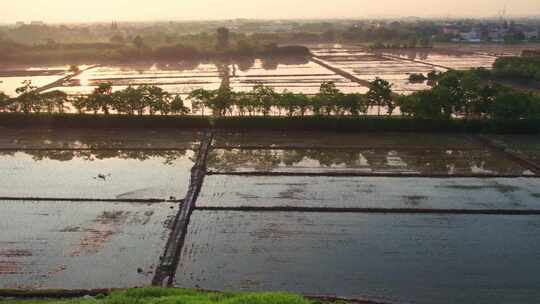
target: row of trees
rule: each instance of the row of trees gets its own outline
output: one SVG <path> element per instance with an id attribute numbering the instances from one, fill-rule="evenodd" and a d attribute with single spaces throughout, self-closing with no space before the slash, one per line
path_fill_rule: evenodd
<path id="1" fill-rule="evenodd" d="M 244 116 L 261 115 L 265 116 L 272 115 L 302 116 L 307 115 L 348 115 L 355 116 L 368 113 L 369 108 L 376 108 L 378 115 L 392 115 L 398 108 L 404 116 L 428 119 L 472 118 L 477 119 L 540 119 L 540 97 L 536 94 L 520 91 L 482 79 L 480 69 L 469 71 L 450 71 L 445 73 L 430 75 L 432 88 L 407 95 L 398 95 L 392 92 L 392 85 L 382 79 L 377 79 L 370 83 L 367 94 L 346 94 L 340 91 L 333 82 L 325 82 L 321 84 L 319 92 L 312 96 L 286 91 L 279 93 L 272 88 L 261 84 L 255 85 L 250 92 L 233 92 L 226 81 L 218 90 L 195 89 L 187 97 L 191 104 L 188 108 L 180 95 L 169 93 L 158 87 L 145 85 L 137 87 L 130 87 L 113 92 L 111 83 L 100 84 L 91 94 L 77 97 L 69 97 L 61 91 L 38 93 L 30 82 L 25 82 L 21 88 L 17 89 L 18 97 L 10 98 L 0 94 L 0 111 L 5 111 L 29 113 L 50 112 L 63 113 L 70 105 L 80 113 L 100 113 L 106 115 L 113 113 L 133 115 L 167 115 L 172 114 L 179 115 L 194 114 L 219 116 L 234 115 Z"/>
<path id="2" fill-rule="evenodd" d="M 451 71 L 437 75 L 432 88 L 428 90 L 420 91 L 407 96 L 403 95 L 398 96 L 395 101 L 403 115 L 420 118 L 437 119 L 448 119 L 458 117 L 470 118 L 515 119 L 540 119 L 540 96 L 531 92 L 519 91 L 509 87 L 487 80 L 483 76 L 485 70 L 471 70 L 469 71 Z"/>
<path id="3" fill-rule="evenodd" d="M 38 93 L 30 82 L 25 82 L 23 86 L 17 89 L 18 97 L 10 98 L 5 95 L 0 95 L 0 111 L 31 113 L 64 113 L 70 107 L 80 113 L 91 113 L 107 115 L 111 113 L 134 115 L 155 114 L 166 115 L 173 114 L 177 115 L 194 114 L 222 116 L 229 115 L 274 115 L 303 116 L 308 114 L 321 115 L 355 115 L 366 114 L 370 106 L 376 106 L 386 109 L 390 115 L 396 107 L 392 97 L 391 85 L 384 80 L 378 79 L 371 83 L 370 91 L 366 94 L 345 94 L 340 91 L 333 82 L 326 82 L 321 84 L 319 93 L 313 96 L 286 91 L 279 93 L 272 88 L 261 84 L 255 85 L 250 92 L 233 92 L 228 85 L 222 85 L 218 90 L 195 89 L 186 98 L 192 103 L 190 108 L 186 106 L 181 96 L 177 94 L 171 94 L 156 86 L 144 85 L 136 87 L 129 86 L 123 90 L 113 91 L 112 83 L 102 83 L 89 95 L 71 97 L 60 91 L 54 91 L 43 93 Z"/>

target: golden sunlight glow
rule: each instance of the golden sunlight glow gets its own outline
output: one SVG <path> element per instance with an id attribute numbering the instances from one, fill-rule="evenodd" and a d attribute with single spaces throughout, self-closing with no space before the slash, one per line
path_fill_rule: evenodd
<path id="1" fill-rule="evenodd" d="M 99 21 L 122 20 L 161 20 L 165 19 L 174 20 L 252 18 L 342 18 L 350 17 L 431 16 L 453 17 L 464 16 L 494 16 L 508 3 L 507 8 L 508 14 L 515 15 L 529 15 L 540 14 L 540 0 L 516 0 L 509 3 L 507 0 L 477 0 L 472 2 L 464 0 L 445 1 L 423 0 L 389 0 L 385 1 L 365 0 L 336 0 L 332 1 L 310 0 L 157 0 L 153 1 L 141 0 L 102 0 L 84 1 L 62 0 L 18 0 L 3 4 L 1 22 L 9 22 L 34 20 L 53 21 Z"/>

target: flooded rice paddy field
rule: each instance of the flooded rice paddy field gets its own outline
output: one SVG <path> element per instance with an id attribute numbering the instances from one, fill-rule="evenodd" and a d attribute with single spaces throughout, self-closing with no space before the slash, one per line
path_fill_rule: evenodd
<path id="1" fill-rule="evenodd" d="M 540 50 L 540 43 L 512 44 L 495 44 L 483 43 L 481 44 L 442 44 L 438 47 L 443 48 L 450 50 L 453 50 L 478 53 L 479 54 L 494 56 L 520 56 L 524 50 Z"/>
<path id="2" fill-rule="evenodd" d="M 0 190 L 0 197 L 65 198 L 100 199 L 160 199 L 181 198 L 185 193 L 189 185 L 190 170 L 193 165 L 193 150 L 173 151 L 99 150 L 95 151 L 89 150 L 66 151 L 60 150 L 34 150 L 30 151 L 12 151 L 0 153 L 0 182 L 3 186 Z"/>
<path id="3" fill-rule="evenodd" d="M 61 90 L 71 95 L 89 94 L 99 83 L 112 82 L 114 90 L 124 89 L 129 85 L 135 86 L 145 84 L 157 85 L 172 93 L 185 96 L 196 88 L 217 89 L 226 78 L 230 83 L 232 88 L 238 91 L 249 91 L 256 84 L 261 83 L 273 87 L 278 91 L 285 90 L 310 94 L 316 94 L 322 81 L 334 81 L 341 90 L 347 93 L 366 93 L 368 82 L 378 77 L 389 80 L 394 86 L 395 91 L 405 94 L 428 88 L 427 83 L 412 83 L 408 80 L 411 73 L 427 73 L 433 70 L 443 71 L 447 69 L 466 69 L 474 67 L 484 67 L 489 68 L 498 56 L 518 55 L 523 49 L 537 49 L 539 45 L 531 44 L 511 46 L 503 45 L 440 45 L 431 49 L 407 50 L 387 50 L 375 51 L 363 46 L 334 44 L 336 45 L 312 45 L 308 46 L 317 59 L 337 70 L 333 70 L 308 59 L 261 59 L 225 62 L 205 62 L 189 61 L 167 62 L 152 62 L 124 65 L 81 66 L 85 71 L 79 75 L 66 79 L 63 84 L 48 90 Z M 0 66 L 0 90 L 10 95 L 15 95 L 15 90 L 25 80 L 32 80 L 34 85 L 41 87 L 54 82 L 68 75 L 68 66 Z M 343 73 L 351 75 L 357 80 L 346 77 Z"/>
<path id="4" fill-rule="evenodd" d="M 421 304 L 474 303 L 486 304 L 501 303 L 532 303 L 540 299 L 539 280 L 535 273 L 540 270 L 540 242 L 537 236 L 540 231 L 540 218 L 528 216 L 482 216 L 460 215 L 305 213 L 297 212 L 278 212 L 270 213 L 223 211 L 197 211 L 193 214 L 176 279 L 176 286 L 232 290 L 288 290 L 312 294 L 334 295 L 372 299 L 385 303 L 417 303 Z"/>
<path id="5" fill-rule="evenodd" d="M 199 146 L 203 131 L 181 131 L 175 130 L 143 128 L 139 129 L 87 129 L 81 128 L 73 129 L 21 128 L 23 129 L 5 128 L 0 128 L 0 149 L 22 150 L 27 149 L 39 150 L 48 149 L 87 149 L 98 150 L 102 149 L 109 150 L 113 149 L 128 150 L 154 149 L 159 150 L 192 150 Z"/>
<path id="6" fill-rule="evenodd" d="M 318 92 L 321 83 L 325 81 L 333 81 L 345 92 L 355 92 L 359 89 L 358 85 L 309 60 L 292 60 L 287 62 L 260 59 L 250 62 L 208 63 L 199 63 L 195 62 L 174 64 L 169 63 L 113 66 L 102 66 L 90 69 L 64 83 L 62 87 L 53 89 L 60 89 L 72 95 L 90 94 L 95 87 L 101 83 L 109 82 L 113 84 L 113 90 L 121 90 L 130 85 L 135 86 L 146 84 L 159 86 L 171 93 L 187 96 L 191 91 L 201 88 L 211 90 L 218 89 L 225 78 L 230 82 L 231 88 L 237 91 L 249 91 L 257 84 L 264 84 L 272 87 L 280 92 L 286 89 L 292 92 L 301 92 L 307 94 L 314 94 Z"/>
<path id="7" fill-rule="evenodd" d="M 341 45 L 317 45 L 312 47 L 312 52 L 321 60 L 334 67 L 344 71 L 363 81 L 372 81 L 377 77 L 382 78 L 393 84 L 394 91 L 405 94 L 412 92 L 429 88 L 427 82 L 414 83 L 409 81 L 410 74 L 415 73 L 427 74 L 432 71 L 444 71 L 450 69 L 468 69 L 476 67 L 490 68 L 497 57 L 490 55 L 469 51 L 449 50 L 445 48 L 410 50 L 393 49 L 383 50 L 371 50 L 358 46 Z"/>
<path id="8" fill-rule="evenodd" d="M 421 50 L 417 51 L 413 50 L 385 50 L 380 52 L 384 56 L 389 56 L 392 58 L 398 58 L 417 62 L 429 65 L 437 66 L 443 68 L 461 70 L 480 67 L 487 68 L 491 68 L 497 57 L 491 55 L 472 52 L 464 52 L 435 48 L 433 49 Z"/>
<path id="9" fill-rule="evenodd" d="M 404 208 L 417 209 L 472 210 L 502 210 L 515 209 L 540 210 L 540 180 L 536 178 L 457 178 L 447 179 L 423 178 L 357 177 L 301 176 L 235 176 L 211 175 L 207 177 L 197 204 L 200 207 L 293 207 L 319 208 L 400 209 Z"/>
<path id="10" fill-rule="evenodd" d="M 20 88 L 25 80 L 31 80 L 33 85 L 39 87 L 52 83 L 68 75 L 69 66 L 0 66 L 0 91 L 11 96 L 17 95 L 15 91 L 19 86 Z"/>
<path id="11" fill-rule="evenodd" d="M 236 91 L 250 91 L 254 85 L 261 83 L 272 87 L 279 92 L 286 90 L 291 92 L 309 94 L 309 95 L 318 93 L 321 83 L 327 81 L 332 81 L 336 84 L 337 88 L 346 93 L 357 93 L 361 89 L 358 84 L 351 81 L 311 61 L 301 62 L 292 61 L 285 64 L 275 63 L 275 66 L 263 60 L 256 60 L 251 68 L 243 70 L 241 66 L 237 65 L 233 65 L 231 71 L 231 87 Z"/>
<path id="12" fill-rule="evenodd" d="M 176 212 L 177 207 L 174 203 L 145 204 L 110 202 L 66 202 L 12 201 L 0 200 L 0 288 L 15 289 L 76 289 L 117 288 L 149 285 L 170 230 L 169 226 Z"/>
<path id="13" fill-rule="evenodd" d="M 190 182 L 190 173 L 203 131 L 155 130 L 77 129 L 70 130 L 2 129 L 0 133 L 0 179 L 3 184 L 0 191 L 0 273 L 0 289 L 82 289 L 149 286 L 169 236 L 173 222 Z"/>
<path id="14" fill-rule="evenodd" d="M 398 148 L 431 149 L 435 148 L 442 149 L 480 149 L 484 147 L 484 143 L 477 141 L 472 136 L 460 134 L 415 133 L 411 132 L 395 133 L 388 132 L 372 133 L 351 133 L 329 132 L 301 132 L 292 130 L 285 132 L 233 132 L 219 131 L 214 133 L 213 148 L 244 148 L 248 147 L 263 148 L 273 148 L 275 149 L 292 147 L 301 149 L 320 148 L 352 148 L 356 149 L 385 148 L 389 149 Z"/>
<path id="15" fill-rule="evenodd" d="M 57 131 L 1 130 L 0 135 L 0 184 L 0 228 L 0 288 L 32 289 L 63 288 L 67 289 L 148 286 L 157 278 L 158 269 L 165 269 L 173 279 L 171 286 L 217 290 L 272 290 L 368 299 L 386 303 L 532 303 L 540 301 L 538 273 L 540 262 L 540 181 L 528 165 L 470 135 L 397 133 L 341 134 L 326 132 L 215 132 L 209 150 L 198 148 L 210 139 L 204 131 L 140 131 L 94 130 Z M 172 267 L 164 268 L 162 256 L 171 243 L 181 255 Z M 185 198 L 189 186 L 201 192 L 195 201 L 132 201 L 137 198 L 167 200 Z M 201 161 L 207 169 L 202 184 L 190 178 L 192 172 L 199 172 Z M 535 147 L 534 139 L 524 137 L 523 144 Z M 183 230 L 187 233 L 185 241 L 175 239 Z M 81 201 L 69 201 L 70 197 L 84 197 Z M 193 212 L 179 212 L 181 205 Z M 521 137 L 510 137 L 518 144 Z M 186 217 L 174 222 L 175 216 Z"/>
<path id="16" fill-rule="evenodd" d="M 315 173 L 350 173 L 367 174 L 450 175 L 484 175 L 488 176 L 499 175 L 534 175 L 534 173 L 497 153 L 488 149 L 461 150 L 427 149 L 414 149 L 405 146 L 392 149 L 379 148 L 375 149 L 262 149 L 215 149 L 210 152 L 208 163 L 209 171 L 222 173 L 235 172 Z"/>
<path id="17" fill-rule="evenodd" d="M 211 90 L 219 88 L 221 82 L 218 65 L 194 62 L 181 62 L 177 63 L 148 64 L 107 66 L 101 66 L 88 70 L 66 82 L 60 89 L 72 95 L 88 94 L 92 92 L 95 87 L 101 83 L 111 82 L 113 86 L 113 90 L 118 90 L 123 89 L 130 85 L 135 86 L 147 84 L 159 86 L 171 93 L 180 94 L 187 94 L 193 90 L 202 88 Z"/>

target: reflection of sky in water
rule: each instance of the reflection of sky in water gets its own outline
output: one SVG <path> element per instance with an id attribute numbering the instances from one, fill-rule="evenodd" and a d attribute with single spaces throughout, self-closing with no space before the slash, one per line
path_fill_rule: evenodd
<path id="1" fill-rule="evenodd" d="M 540 269 L 537 257 L 540 253 L 540 244 L 537 240 L 539 229 L 538 220 L 525 216 L 414 215 L 275 212 L 228 212 L 194 211 L 176 278 L 176 286 L 186 288 L 193 287 L 214 290 L 282 291 L 367 298 L 382 302 L 432 304 L 468 303 L 535 303 L 540 297 L 540 279 L 535 275 Z"/>
<path id="2" fill-rule="evenodd" d="M 92 198 L 110 199 L 119 198 L 156 198 L 183 197 L 188 186 L 193 155 L 192 151 L 178 153 L 138 151 L 104 151 L 91 152 L 87 151 L 39 151 L 17 152 L 0 156 L 0 169 L 3 173 L 0 177 L 0 182 L 3 186 L 0 190 L 0 196 L 11 197 L 19 196 L 23 197 Z"/>
<path id="3" fill-rule="evenodd" d="M 60 89 L 71 95 L 90 94 L 99 83 L 108 82 L 113 83 L 113 90 L 121 90 L 130 85 L 154 84 L 159 86 L 171 93 L 178 94 L 186 94 L 196 89 L 202 88 L 215 91 L 221 84 L 220 72 L 217 65 L 204 63 L 196 63 L 192 66 L 172 65 L 104 66 L 91 69 L 74 78 L 62 88 L 54 88 Z M 320 84 L 325 81 L 334 81 L 339 89 L 347 93 L 363 93 L 368 90 L 312 62 L 292 61 L 284 63 L 261 60 L 255 60 L 247 63 L 234 63 L 227 66 L 230 77 L 231 88 L 236 91 L 250 91 L 254 85 L 261 83 L 273 87 L 276 91 L 280 92 L 286 89 L 292 92 L 310 94 L 316 94 L 319 90 Z"/>

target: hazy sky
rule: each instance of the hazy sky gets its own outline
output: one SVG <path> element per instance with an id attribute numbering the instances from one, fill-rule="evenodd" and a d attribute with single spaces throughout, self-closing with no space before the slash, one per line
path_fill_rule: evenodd
<path id="1" fill-rule="evenodd" d="M 39 20 L 50 21 L 105 21 L 113 19 L 118 20 L 164 20 L 221 19 L 244 18 L 334 18 L 389 16 L 493 16 L 507 4 L 508 15 L 540 15 L 540 0 L 413 0 L 2 0 L 2 8 L 0 12 L 0 22 Z"/>

